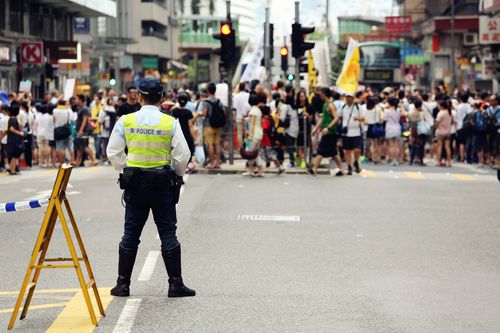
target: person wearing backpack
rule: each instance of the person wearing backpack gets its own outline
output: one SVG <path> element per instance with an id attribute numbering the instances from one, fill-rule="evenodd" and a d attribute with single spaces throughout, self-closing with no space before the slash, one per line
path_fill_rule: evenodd
<path id="1" fill-rule="evenodd" d="M 221 138 L 223 129 L 226 123 L 226 114 L 223 106 L 220 100 L 215 97 L 216 87 L 215 83 L 211 82 L 207 88 L 207 98 L 205 99 L 203 112 L 204 122 L 204 140 L 208 148 L 210 163 L 207 168 L 212 169 L 216 169 L 220 168 L 221 152 Z"/>
<path id="2" fill-rule="evenodd" d="M 105 165 L 109 165 L 109 163 L 106 152 L 111 132 L 116 122 L 116 111 L 112 97 L 108 97 L 102 108 L 100 110 L 98 116 L 98 121 L 100 125 L 101 129 L 101 150 L 102 152 L 101 157 Z"/>
<path id="3" fill-rule="evenodd" d="M 308 172 L 315 176 L 317 175 L 319 166 L 323 158 L 330 158 L 335 161 L 339 169 L 335 176 L 344 176 L 346 173 L 337 150 L 337 125 L 340 121 L 340 119 L 332 99 L 332 91 L 327 87 L 323 87 L 319 94 L 323 102 L 322 113 L 321 119 L 312 131 L 312 136 L 317 133 L 321 133 L 321 140 L 318 147 L 317 154 L 313 162 L 313 168 L 308 170 Z"/>
<path id="4" fill-rule="evenodd" d="M 480 102 L 476 100 L 475 111 L 472 118 L 472 126 L 473 130 L 472 145 L 474 151 L 477 152 L 478 160 L 478 167 L 482 167 L 486 159 L 486 155 L 488 151 L 487 134 L 487 122 L 488 118 L 487 111 L 482 109 L 479 104 Z"/>
<path id="5" fill-rule="evenodd" d="M 262 125 L 263 135 L 260 146 L 260 150 L 259 154 L 261 159 L 267 164 L 274 162 L 278 170 L 278 175 L 282 174 L 287 171 L 283 166 L 281 162 L 278 158 L 278 153 L 276 149 L 279 145 L 277 131 L 273 117 L 271 115 L 271 111 L 269 106 L 265 105 L 260 108 L 262 115 Z"/>
<path id="6" fill-rule="evenodd" d="M 348 175 L 352 175 L 353 169 L 357 173 L 361 173 L 361 165 L 360 160 L 363 143 L 363 129 L 362 127 L 365 121 L 365 116 L 363 111 L 359 104 L 355 102 L 355 98 L 353 93 L 347 91 L 346 96 L 346 103 L 341 108 L 339 113 L 342 120 L 342 145 L 346 162 L 348 167 Z"/>

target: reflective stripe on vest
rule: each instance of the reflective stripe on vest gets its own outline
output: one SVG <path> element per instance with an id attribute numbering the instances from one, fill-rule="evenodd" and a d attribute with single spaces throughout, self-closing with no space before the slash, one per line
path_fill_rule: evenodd
<path id="1" fill-rule="evenodd" d="M 136 113 L 125 115 L 123 123 L 126 141 L 128 149 L 127 162 L 127 166 L 131 167 L 148 168 L 161 167 L 170 164 L 171 160 L 171 143 L 173 130 L 174 118 L 168 115 L 162 114 L 158 125 L 154 126 L 146 126 L 137 124 Z"/>

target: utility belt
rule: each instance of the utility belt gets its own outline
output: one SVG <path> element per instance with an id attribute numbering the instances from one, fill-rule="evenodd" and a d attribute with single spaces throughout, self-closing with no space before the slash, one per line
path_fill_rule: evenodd
<path id="1" fill-rule="evenodd" d="M 141 188 L 153 190 L 171 189 L 174 194 L 175 203 L 177 203 L 180 193 L 180 189 L 183 184 L 183 179 L 167 166 L 159 169 L 153 168 L 147 169 L 149 168 L 126 167 L 123 172 L 119 176 L 119 181 L 120 189 L 125 190 L 137 190 Z"/>

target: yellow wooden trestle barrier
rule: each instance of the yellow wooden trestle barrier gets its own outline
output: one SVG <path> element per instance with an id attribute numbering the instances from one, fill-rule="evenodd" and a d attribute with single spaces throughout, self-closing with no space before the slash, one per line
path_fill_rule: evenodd
<path id="1" fill-rule="evenodd" d="M 74 268 L 76 272 L 90 316 L 91 321 L 93 325 L 97 326 L 97 321 L 88 289 L 92 288 L 100 314 L 104 316 L 105 314 L 98 290 L 92 271 L 90 263 L 70 206 L 65 194 L 71 173 L 73 167 L 65 165 L 59 169 L 51 195 L 49 203 L 28 267 L 24 280 L 13 311 L 8 327 L 9 330 L 13 328 L 22 302 L 27 291 L 27 294 L 20 318 L 21 320 L 25 318 L 42 269 L 63 268 Z M 71 256 L 70 258 L 45 258 L 56 223 L 59 218 Z M 75 246 L 63 209 L 63 203 L 67 211 L 74 235 L 82 256 L 78 256 Z M 81 261 L 85 264 L 90 281 L 85 281 L 81 265 Z M 66 264 L 55 264 L 61 262 Z"/>

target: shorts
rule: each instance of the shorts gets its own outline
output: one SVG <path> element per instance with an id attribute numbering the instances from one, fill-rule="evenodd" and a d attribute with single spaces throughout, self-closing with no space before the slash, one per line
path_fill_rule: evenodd
<path id="1" fill-rule="evenodd" d="M 207 146 L 208 145 L 220 144 L 223 128 L 218 128 L 206 127 L 204 130 L 204 142 Z"/>
<path id="2" fill-rule="evenodd" d="M 472 140 L 472 144 L 473 146 L 477 151 L 486 152 L 488 151 L 488 146 L 486 134 L 474 134 Z"/>
<path id="3" fill-rule="evenodd" d="M 337 146 L 337 139 L 336 135 L 332 134 L 322 135 L 320 142 L 318 146 L 317 154 L 323 157 L 334 157 L 338 155 Z"/>
<path id="4" fill-rule="evenodd" d="M 461 145 L 465 145 L 466 143 L 466 134 L 465 130 L 461 129 L 457 131 L 457 144 Z"/>
<path id="5" fill-rule="evenodd" d="M 89 139 L 87 138 L 75 138 L 74 143 L 76 147 L 77 150 L 83 150 L 88 147 L 89 143 Z"/>
<path id="6" fill-rule="evenodd" d="M 67 149 L 72 150 L 72 140 L 71 136 L 65 139 L 55 141 L 56 145 L 56 150 L 59 151 L 64 151 L 67 147 Z"/>
<path id="7" fill-rule="evenodd" d="M 451 135 L 449 134 L 436 134 L 436 138 L 438 142 L 443 142 L 441 141 L 449 140 L 451 139 Z"/>
<path id="8" fill-rule="evenodd" d="M 361 136 L 352 137 L 348 137 L 346 136 L 342 138 L 342 143 L 344 151 L 345 150 L 352 150 L 357 149 L 361 150 L 363 145 L 363 141 Z"/>
<path id="9" fill-rule="evenodd" d="M 24 152 L 23 146 L 18 146 L 13 144 L 10 144 L 6 145 L 6 155 L 9 160 L 15 158 L 19 158 Z"/>
<path id="10" fill-rule="evenodd" d="M 56 147 L 56 141 L 54 140 L 49 140 L 49 147 L 54 148 Z"/>

